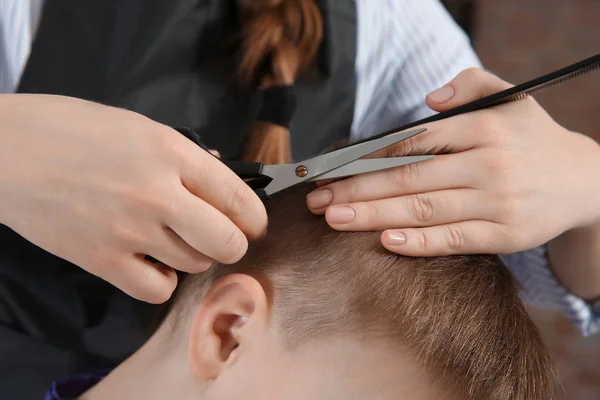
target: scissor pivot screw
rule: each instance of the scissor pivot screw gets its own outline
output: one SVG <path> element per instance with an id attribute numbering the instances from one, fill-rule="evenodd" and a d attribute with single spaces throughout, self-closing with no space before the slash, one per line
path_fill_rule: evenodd
<path id="1" fill-rule="evenodd" d="M 298 177 L 304 177 L 308 174 L 308 170 L 306 166 L 302 165 L 301 165 L 296 168 L 295 172 Z"/>

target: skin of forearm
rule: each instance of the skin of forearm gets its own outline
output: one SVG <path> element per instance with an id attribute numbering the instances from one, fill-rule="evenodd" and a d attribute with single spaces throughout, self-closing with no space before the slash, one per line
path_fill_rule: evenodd
<path id="1" fill-rule="evenodd" d="M 600 144 L 597 153 L 595 166 L 590 169 L 591 175 L 588 196 L 593 201 L 593 205 L 598 211 L 595 217 L 591 218 L 589 223 L 585 226 L 569 230 L 551 241 L 548 245 L 548 254 L 551 267 L 555 275 L 564 286 L 574 294 L 588 301 L 595 301 L 600 299 Z"/>
<path id="2" fill-rule="evenodd" d="M 548 245 L 548 255 L 552 270 L 561 283 L 574 294 L 588 301 L 594 301 L 600 299 L 600 221 L 589 226 L 568 231 L 551 241 Z"/>

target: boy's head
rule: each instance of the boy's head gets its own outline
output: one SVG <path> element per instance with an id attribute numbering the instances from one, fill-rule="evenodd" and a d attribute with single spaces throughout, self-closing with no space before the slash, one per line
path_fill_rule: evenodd
<path id="1" fill-rule="evenodd" d="M 549 400 L 554 397 L 555 376 L 553 364 L 519 298 L 515 281 L 496 256 L 459 256 L 432 258 L 409 258 L 388 253 L 380 244 L 378 232 L 358 233 L 335 232 L 320 218 L 309 213 L 305 206 L 306 188 L 300 187 L 281 194 L 267 204 L 270 223 L 268 236 L 252 245 L 242 261 L 233 266 L 217 265 L 205 274 L 187 277 L 181 284 L 169 314 L 153 340 L 159 340 L 162 360 L 177 357 L 197 385 L 199 400 L 261 399 L 313 400 L 338 399 L 529 399 Z"/>

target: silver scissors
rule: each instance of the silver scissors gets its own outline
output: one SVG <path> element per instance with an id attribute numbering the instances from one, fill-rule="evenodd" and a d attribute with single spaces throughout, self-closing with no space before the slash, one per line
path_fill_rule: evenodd
<path id="1" fill-rule="evenodd" d="M 365 159 L 361 158 L 424 132 L 426 128 L 421 128 L 395 134 L 355 144 L 301 161 L 289 164 L 265 165 L 261 163 L 255 163 L 220 160 L 241 178 L 247 181 L 261 199 L 266 200 L 274 194 L 303 182 L 308 182 L 326 179 L 346 177 L 369 172 L 377 171 L 420 162 L 434 158 L 433 155 Z M 174 128 L 207 151 L 209 151 L 197 133 L 188 128 Z"/>

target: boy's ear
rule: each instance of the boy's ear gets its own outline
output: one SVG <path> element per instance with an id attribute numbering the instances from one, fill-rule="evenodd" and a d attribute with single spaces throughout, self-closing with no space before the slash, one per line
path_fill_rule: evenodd
<path id="1" fill-rule="evenodd" d="M 266 294 L 261 284 L 251 276 L 242 274 L 232 274 L 219 279 L 212 286 L 204 297 L 192 321 L 188 351 L 190 365 L 193 372 L 200 380 L 212 380 L 219 376 L 222 371 L 234 364 L 242 351 L 261 335 L 265 333 L 268 326 L 268 304 Z"/>

